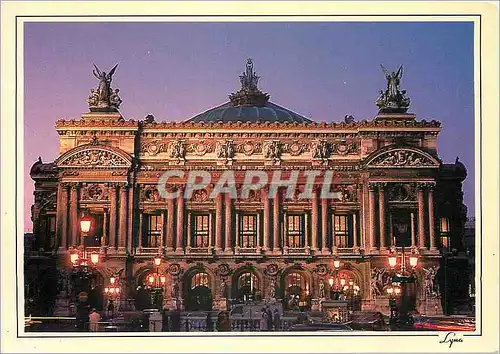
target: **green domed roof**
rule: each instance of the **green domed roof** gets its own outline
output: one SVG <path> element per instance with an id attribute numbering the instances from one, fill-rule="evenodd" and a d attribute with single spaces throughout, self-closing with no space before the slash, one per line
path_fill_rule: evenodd
<path id="1" fill-rule="evenodd" d="M 230 101 L 214 108 L 212 108 L 189 119 L 185 122 L 202 122 L 206 123 L 227 122 L 266 122 L 297 123 L 301 124 L 308 123 L 313 123 L 313 121 L 294 112 L 269 101 L 269 95 L 259 90 L 257 86 L 259 78 L 254 72 L 252 59 L 248 59 L 245 72 L 240 77 L 242 88 L 237 92 L 229 95 Z"/>
<path id="2" fill-rule="evenodd" d="M 186 122 L 244 122 L 273 122 L 304 123 L 311 123 L 314 122 L 292 111 L 270 102 L 268 102 L 263 106 L 239 106 L 235 107 L 230 101 L 220 106 L 208 110 L 195 116 Z"/>

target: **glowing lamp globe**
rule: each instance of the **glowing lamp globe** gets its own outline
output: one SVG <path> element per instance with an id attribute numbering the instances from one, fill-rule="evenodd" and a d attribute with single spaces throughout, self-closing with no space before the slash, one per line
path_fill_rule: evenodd
<path id="1" fill-rule="evenodd" d="M 155 257 L 154 259 L 154 263 L 157 267 L 158 266 L 161 264 L 161 258 L 158 256 L 159 257 Z"/>
<path id="2" fill-rule="evenodd" d="M 340 281 L 341 286 L 343 287 L 344 286 L 346 282 L 345 278 L 341 278 Z"/>
<path id="3" fill-rule="evenodd" d="M 353 286 L 354 282 L 353 279 L 349 279 L 349 285 L 352 286 Z"/>
<path id="4" fill-rule="evenodd" d="M 340 260 L 334 260 L 333 264 L 334 264 L 335 269 L 338 269 L 340 266 Z"/>
<path id="5" fill-rule="evenodd" d="M 392 287 L 388 287 L 386 290 L 389 295 L 393 295 L 391 294 L 395 291 L 394 290 Z"/>
<path id="6" fill-rule="evenodd" d="M 83 216 L 80 220 L 80 228 L 82 233 L 88 233 L 91 227 L 92 220 L 93 219 L 87 216 Z"/>
<path id="7" fill-rule="evenodd" d="M 153 284 L 152 283 L 154 282 L 154 278 L 151 274 L 148 278 L 149 283 Z"/>
<path id="8" fill-rule="evenodd" d="M 328 282 L 331 288 L 333 286 L 334 280 L 331 276 L 328 280 Z"/>
<path id="9" fill-rule="evenodd" d="M 92 253 L 91 256 L 91 261 L 94 265 L 95 264 L 99 263 L 99 254 L 97 253 Z"/>
<path id="10" fill-rule="evenodd" d="M 162 275 L 160 278 L 161 283 L 164 284 L 166 281 L 166 276 Z"/>
<path id="11" fill-rule="evenodd" d="M 120 292 L 120 288 L 116 288 L 115 291 L 118 295 Z"/>
<path id="12" fill-rule="evenodd" d="M 109 288 L 107 287 L 106 288 L 105 286 L 104 291 L 106 294 L 109 292 Z"/>
<path id="13" fill-rule="evenodd" d="M 111 276 L 110 279 L 110 284 L 114 284 L 116 280 L 117 279 L 113 276 Z"/>
<path id="14" fill-rule="evenodd" d="M 395 267 L 397 262 L 397 258 L 396 255 L 392 255 L 388 257 L 388 262 L 390 267 L 393 268 Z"/>
<path id="15" fill-rule="evenodd" d="M 78 253 L 71 253 L 70 255 L 70 259 L 72 264 L 76 264 L 78 261 L 79 257 Z"/>
<path id="16" fill-rule="evenodd" d="M 418 261 L 418 257 L 415 255 L 411 255 L 409 258 L 410 265 L 413 269 L 414 268 L 417 266 Z"/>

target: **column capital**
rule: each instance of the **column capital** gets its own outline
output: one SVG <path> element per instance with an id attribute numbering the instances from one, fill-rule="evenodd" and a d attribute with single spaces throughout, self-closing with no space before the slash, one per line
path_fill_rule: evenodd
<path id="1" fill-rule="evenodd" d="M 67 189 L 71 188 L 71 187 L 73 183 L 69 182 L 61 182 L 58 184 L 62 187 L 60 188 Z"/>
<path id="2" fill-rule="evenodd" d="M 68 186 L 71 190 L 75 190 L 79 189 L 81 184 L 79 183 L 81 182 L 70 182 L 69 181 Z"/>
<path id="3" fill-rule="evenodd" d="M 376 189 L 383 190 L 387 187 L 388 183 L 386 182 L 369 182 L 369 190 L 374 190 Z"/>
<path id="4" fill-rule="evenodd" d="M 415 183 L 418 190 L 426 190 L 424 189 L 432 190 L 435 188 L 436 184 L 435 182 L 417 182 Z"/>

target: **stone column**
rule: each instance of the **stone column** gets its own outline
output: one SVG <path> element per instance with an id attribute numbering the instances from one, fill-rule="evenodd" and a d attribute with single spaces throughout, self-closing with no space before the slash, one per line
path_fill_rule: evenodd
<path id="1" fill-rule="evenodd" d="M 236 232 L 235 239 L 235 253 L 238 253 L 238 248 L 240 247 L 239 236 L 239 222 L 240 224 L 239 214 L 240 213 L 236 212 L 235 219 L 236 220 L 235 223 Z"/>
<path id="2" fill-rule="evenodd" d="M 184 225 L 184 197 L 181 189 L 181 194 L 177 197 L 177 230 L 176 249 L 176 253 L 182 253 L 183 249 L 183 245 Z"/>
<path id="3" fill-rule="evenodd" d="M 161 244 L 162 248 L 165 244 L 166 245 L 167 224 L 167 218 L 168 220 L 167 211 L 168 210 L 162 210 L 162 221 Z"/>
<path id="4" fill-rule="evenodd" d="M 268 187 L 266 187 L 262 190 L 263 208 L 263 250 L 266 251 L 269 249 L 270 239 L 270 206 L 269 191 Z M 236 237 L 238 240 L 238 235 Z"/>
<path id="5" fill-rule="evenodd" d="M 141 248 L 144 247 L 143 242 L 143 223 L 144 215 L 140 209 L 139 211 L 139 222 L 138 239 L 138 243 L 139 249 L 143 249 Z"/>
<path id="6" fill-rule="evenodd" d="M 127 185 L 123 183 L 120 187 L 120 208 L 119 223 L 118 246 L 120 252 L 125 252 L 126 241 L 127 233 L 127 221 L 128 217 L 127 213 L 128 203 L 127 199 L 128 195 Z"/>
<path id="7" fill-rule="evenodd" d="M 411 246 L 414 247 L 416 246 L 416 242 L 415 227 L 415 216 L 414 212 L 411 212 L 410 216 L 411 218 Z"/>
<path id="8" fill-rule="evenodd" d="M 434 209 L 434 198 L 433 193 L 434 185 L 429 185 L 428 192 L 428 206 L 429 228 L 429 234 L 430 242 L 429 240 L 430 250 L 437 250 L 436 246 L 435 237 L 435 230 Z"/>
<path id="9" fill-rule="evenodd" d="M 172 252 L 174 248 L 174 236 L 175 238 L 174 229 L 174 222 L 175 218 L 174 211 L 174 200 L 175 199 L 171 198 L 167 200 L 167 227 L 166 238 L 167 252 Z"/>
<path id="10" fill-rule="evenodd" d="M 216 206 L 215 204 L 216 212 L 215 222 L 216 226 L 215 235 L 216 236 L 215 243 L 215 248 L 216 252 L 220 252 L 222 248 L 223 228 L 222 220 L 223 214 L 223 197 L 221 193 L 219 193 L 216 198 Z"/>
<path id="11" fill-rule="evenodd" d="M 61 181 L 58 184 L 57 194 L 56 209 L 56 240 L 57 247 L 61 249 L 62 250 L 66 249 L 66 246 L 63 247 L 62 242 L 63 242 L 62 237 L 62 209 L 63 209 L 61 201 L 62 197 L 63 190 Z"/>
<path id="12" fill-rule="evenodd" d="M 133 239 L 133 227 L 134 221 L 133 223 L 134 213 L 134 186 L 132 183 L 129 188 L 128 201 L 128 221 L 127 234 L 128 232 L 127 239 L 127 248 L 131 254 L 133 251 L 133 246 L 134 248 Z"/>
<path id="13" fill-rule="evenodd" d="M 419 183 L 418 188 L 417 194 L 418 206 L 418 229 L 419 247 L 423 249 L 425 249 L 425 233 L 424 206 L 424 198 L 423 185 Z"/>
<path id="14" fill-rule="evenodd" d="M 68 248 L 68 192 L 68 188 L 66 183 L 60 183 L 61 187 L 60 210 L 61 226 L 60 230 L 61 236 L 61 248 L 64 250 Z M 59 204 L 58 207 L 59 210 Z"/>
<path id="15" fill-rule="evenodd" d="M 322 199 L 321 200 L 321 214 L 322 212 L 321 221 L 321 225 L 322 253 L 328 253 L 329 251 L 327 243 L 328 227 L 328 201 L 326 198 Z"/>
<path id="16" fill-rule="evenodd" d="M 70 231 L 71 245 L 76 246 L 80 245 L 79 236 L 80 231 L 78 213 L 78 191 L 79 187 L 76 183 L 71 185 L 70 200 Z"/>
<path id="17" fill-rule="evenodd" d="M 305 214 L 304 233 L 304 247 L 309 247 L 309 227 L 308 228 L 309 222 L 309 218 L 310 218 L 309 214 Z"/>
<path id="18" fill-rule="evenodd" d="M 380 243 L 379 241 L 380 249 L 382 250 L 386 249 L 386 233 L 385 212 L 385 195 L 384 184 L 380 183 L 379 186 L 379 208 L 380 230 Z"/>
<path id="19" fill-rule="evenodd" d="M 280 231 L 280 221 L 281 217 L 280 212 L 280 189 L 278 188 L 274 197 L 273 204 L 273 252 L 278 253 L 280 248 L 279 243 L 279 242 L 281 234 Z"/>
<path id="20" fill-rule="evenodd" d="M 192 237 L 193 239 L 192 230 L 192 222 L 194 217 L 192 214 L 188 214 L 187 219 L 187 226 L 186 249 L 187 247 L 186 253 L 191 249 L 192 245 Z M 209 234 L 209 248 L 211 245 L 211 233 L 210 231 Z M 211 232 L 211 227 L 209 227 L 209 229 Z"/>
<path id="21" fill-rule="evenodd" d="M 357 229 L 357 214 L 355 211 L 352 215 L 353 221 L 353 248 L 357 248 L 358 247 L 357 236 L 358 236 Z"/>
<path id="22" fill-rule="evenodd" d="M 110 220 L 109 225 L 109 244 L 110 248 L 116 248 L 116 233 L 117 229 L 116 225 L 117 215 L 117 194 L 116 185 L 112 184 L 109 188 L 110 196 L 109 194 L 110 202 L 110 211 L 109 216 Z"/>
<path id="23" fill-rule="evenodd" d="M 313 190 L 312 198 L 311 223 L 311 250 L 313 251 L 317 251 L 318 237 L 319 218 L 318 209 L 319 205 L 318 196 L 318 191 L 316 187 Z"/>
<path id="24" fill-rule="evenodd" d="M 107 227 L 108 219 L 108 212 L 106 209 L 103 215 L 103 234 L 101 238 L 101 246 L 105 246 L 107 245 L 108 231 L 108 225 Z"/>
<path id="25" fill-rule="evenodd" d="M 373 249 L 372 250 L 376 248 L 375 237 L 376 239 L 376 224 L 375 217 L 376 219 L 375 210 L 375 188 L 374 184 L 370 184 L 369 187 L 369 219 L 370 241 L 370 249 Z"/>
<path id="26" fill-rule="evenodd" d="M 233 232 L 232 207 L 232 199 L 230 193 L 225 194 L 225 245 L 224 249 L 225 253 L 232 253 L 232 243 L 231 241 Z"/>

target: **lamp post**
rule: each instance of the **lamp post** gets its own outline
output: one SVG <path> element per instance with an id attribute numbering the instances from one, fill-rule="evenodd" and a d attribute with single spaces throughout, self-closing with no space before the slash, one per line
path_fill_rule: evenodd
<path id="1" fill-rule="evenodd" d="M 341 288 L 339 290 L 339 274 L 340 266 L 341 264 L 339 259 L 335 259 L 333 262 L 334 270 L 333 268 L 334 273 L 328 280 L 328 282 L 330 286 L 330 298 L 333 300 L 337 300 L 338 294 L 340 292 Z M 342 288 L 343 284 L 341 284 Z"/>
<path id="2" fill-rule="evenodd" d="M 395 329 L 395 323 L 398 317 L 399 317 L 397 303 L 397 299 L 401 294 L 401 286 L 396 283 L 389 285 L 386 289 L 386 291 L 389 297 L 390 315 L 390 325 L 391 329 Z"/>
<path id="3" fill-rule="evenodd" d="M 404 326 L 409 325 L 408 321 L 409 317 L 408 313 L 414 305 L 409 297 L 406 284 L 413 284 L 415 281 L 415 269 L 418 264 L 418 254 L 413 247 L 408 255 L 405 251 L 404 243 L 402 247 L 399 255 L 396 248 L 395 236 L 388 258 L 388 263 L 390 271 L 392 284 L 386 289 L 389 299 L 389 304 L 391 308 L 391 315 L 393 326 L 397 322 L 404 322 Z M 408 225 L 403 222 L 393 223 L 396 233 L 403 234 L 407 231 Z M 397 303 L 399 299 L 399 309 Z"/>
<path id="4" fill-rule="evenodd" d="M 80 220 L 80 228 L 82 240 L 82 247 L 74 250 L 70 252 L 70 260 L 72 264 L 74 269 L 78 271 L 82 271 L 85 273 L 89 273 L 89 267 L 95 267 L 99 262 L 99 253 L 95 252 L 88 253 L 86 247 L 86 243 L 85 241 L 92 224 L 93 219 L 90 217 L 83 214 Z"/>
<path id="5" fill-rule="evenodd" d="M 159 299 L 162 294 L 166 281 L 166 277 L 164 274 L 160 274 L 160 266 L 162 262 L 162 258 L 160 254 L 153 259 L 153 263 L 156 269 L 156 273 L 151 273 L 147 278 L 146 282 L 145 287 L 151 291 L 151 305 L 156 308 L 160 309 L 161 305 Z"/>
<path id="6" fill-rule="evenodd" d="M 104 288 L 104 292 L 107 297 L 108 297 L 109 301 L 109 303 L 107 308 L 108 314 L 108 316 L 111 320 L 114 316 L 114 312 L 115 308 L 114 301 L 119 299 L 121 294 L 121 291 L 119 283 L 119 278 L 114 276 L 111 276 L 109 280 L 109 284 L 108 286 Z"/>

